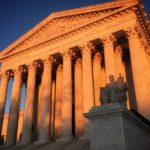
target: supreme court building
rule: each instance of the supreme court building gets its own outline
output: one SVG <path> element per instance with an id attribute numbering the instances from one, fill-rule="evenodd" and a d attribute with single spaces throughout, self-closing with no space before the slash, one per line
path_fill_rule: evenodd
<path id="1" fill-rule="evenodd" d="M 134 109 L 147 119 L 150 120 L 150 24 L 143 6 L 139 0 L 115 0 L 110 2 L 69 10 L 53 13 L 5 49 L 0 52 L 0 60 L 2 64 L 1 69 L 0 100 L 0 134 L 4 136 L 5 143 L 8 145 L 13 145 L 17 142 L 24 144 L 36 142 L 46 142 L 53 139 L 59 140 L 69 140 L 73 138 L 78 138 L 88 136 L 88 126 L 89 122 L 84 118 L 83 113 L 88 112 L 91 107 L 101 105 L 99 101 L 100 91 L 99 89 L 109 82 L 108 76 L 113 74 L 116 80 L 121 73 L 128 85 L 128 109 Z M 13 85 L 11 95 L 10 111 L 6 115 L 4 112 L 5 108 L 8 85 L 10 78 L 13 78 Z M 20 111 L 21 88 L 24 83 L 26 87 L 25 107 L 23 111 Z"/>

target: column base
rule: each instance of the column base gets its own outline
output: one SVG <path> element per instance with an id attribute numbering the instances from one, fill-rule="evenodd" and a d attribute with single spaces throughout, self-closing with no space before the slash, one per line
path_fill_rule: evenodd
<path id="1" fill-rule="evenodd" d="M 49 143 L 53 142 L 49 139 L 39 139 L 39 140 L 34 142 L 34 144 L 43 144 Z"/>
<path id="2" fill-rule="evenodd" d="M 82 136 L 78 139 L 83 140 L 89 140 L 90 139 L 90 135 L 88 134 L 86 134 Z"/>
<path id="3" fill-rule="evenodd" d="M 57 139 L 56 138 L 56 142 L 68 142 L 73 141 L 73 137 L 71 136 L 63 136 L 61 137 Z"/>
<path id="4" fill-rule="evenodd" d="M 13 143 L 9 142 L 7 142 L 3 145 L 10 147 L 16 145 L 16 143 L 12 142 Z"/>
<path id="5" fill-rule="evenodd" d="M 25 142 L 23 141 L 18 144 L 16 145 L 22 146 L 29 145 L 33 143 L 29 141 Z"/>
<path id="6" fill-rule="evenodd" d="M 3 144 L 5 145 L 0 145 L 0 149 L 7 148 L 14 146 L 15 145 L 9 145 Z"/>

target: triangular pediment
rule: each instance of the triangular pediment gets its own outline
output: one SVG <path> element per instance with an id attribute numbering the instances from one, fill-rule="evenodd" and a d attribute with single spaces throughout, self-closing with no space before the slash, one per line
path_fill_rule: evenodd
<path id="1" fill-rule="evenodd" d="M 125 0 L 118 0 L 110 2 L 109 2 L 92 6 L 85 7 L 76 9 L 54 13 L 49 16 L 44 20 L 24 35 L 11 45 L 0 53 L 0 58 L 7 57 L 13 54 L 23 50 L 37 45 L 41 43 L 49 40 L 53 38 L 61 35 L 75 29 L 87 24 L 99 18 L 102 18 L 107 15 L 111 14 L 124 7 L 128 7 L 126 6 L 130 4 L 136 2 L 136 0 L 127 0 L 125 3 Z"/>

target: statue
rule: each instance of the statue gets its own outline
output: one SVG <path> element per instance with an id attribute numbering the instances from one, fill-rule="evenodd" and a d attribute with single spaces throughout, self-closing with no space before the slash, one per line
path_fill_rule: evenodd
<path id="1" fill-rule="evenodd" d="M 110 82 L 108 84 L 107 83 L 105 87 L 101 87 L 100 90 L 100 101 L 102 105 L 110 103 L 114 103 L 118 102 L 119 103 L 123 106 L 126 107 L 126 102 L 127 98 L 126 93 L 127 89 L 127 85 L 128 84 L 124 83 L 123 78 L 121 75 L 120 73 L 119 76 L 117 80 L 115 82 L 114 77 L 115 76 L 111 75 L 109 77 Z"/>

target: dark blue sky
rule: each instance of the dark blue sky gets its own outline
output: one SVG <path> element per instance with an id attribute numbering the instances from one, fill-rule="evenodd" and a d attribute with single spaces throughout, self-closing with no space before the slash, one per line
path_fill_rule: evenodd
<path id="1" fill-rule="evenodd" d="M 0 0 L 0 50 L 2 50 L 25 33 L 30 29 L 49 15 L 50 13 L 62 10 L 65 10 L 84 6 L 96 4 L 109 1 L 111 0 Z M 8 89 L 6 107 L 5 112 L 9 111 L 10 101 L 11 91 L 13 80 L 12 82 L 12 78 L 9 83 L 9 87 Z M 143 5 L 144 3 L 145 7 L 150 17 L 150 0 L 143 0 Z M 21 108 L 25 107 L 24 106 L 25 92 L 25 86 L 23 86 L 22 91 Z"/>
<path id="2" fill-rule="evenodd" d="M 79 7 L 95 4 L 109 1 L 111 0 L 0 0 L 0 50 L 4 49 L 6 47 L 21 36 L 38 23 L 49 15 L 50 13 L 62 10 L 64 10 Z M 143 0 L 143 3 L 150 17 L 150 0 Z"/>

